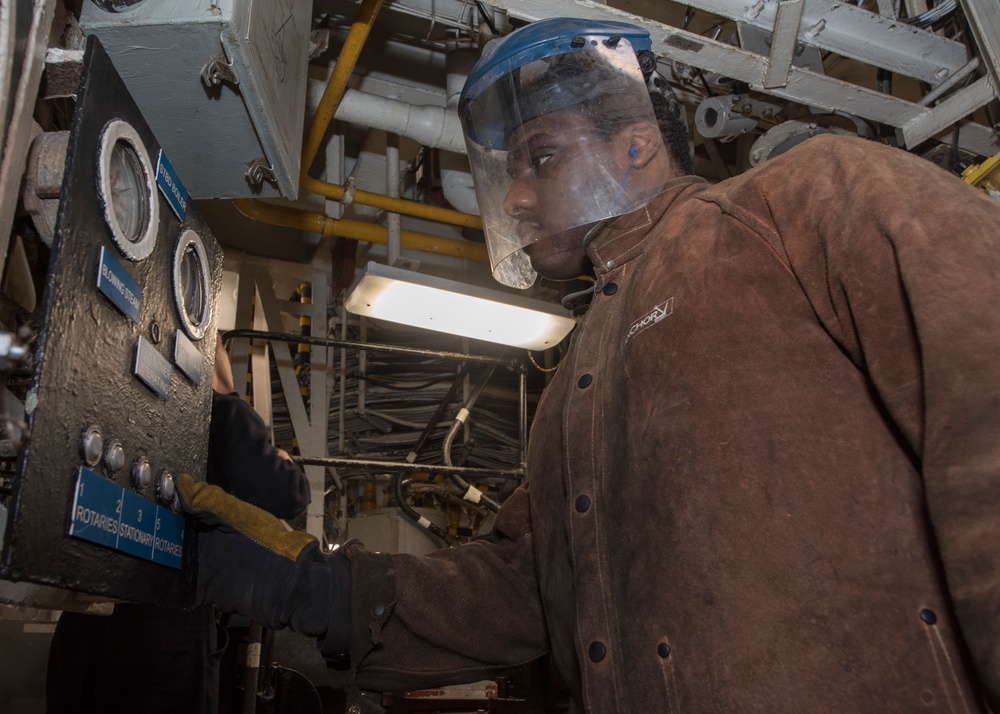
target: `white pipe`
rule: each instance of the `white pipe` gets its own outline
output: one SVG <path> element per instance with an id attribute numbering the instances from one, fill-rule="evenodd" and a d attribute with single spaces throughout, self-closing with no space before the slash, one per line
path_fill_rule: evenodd
<path id="1" fill-rule="evenodd" d="M 440 171 L 443 193 L 449 204 L 459 211 L 478 215 L 480 213 L 473 182 L 467 159 L 454 154 L 442 153 L 440 157 Z M 446 57 L 446 106 L 451 110 L 457 108 L 462 90 L 469 74 L 480 55 L 478 50 L 462 47 L 449 47 Z"/>
<path id="2" fill-rule="evenodd" d="M 423 145 L 464 154 L 466 150 L 457 111 L 434 106 L 416 106 L 400 101 L 366 93 L 357 90 L 347 89 L 335 114 L 335 119 L 370 127 L 409 138 Z M 322 83 L 310 81 L 310 85 Z"/>
<path id="3" fill-rule="evenodd" d="M 399 154 L 399 138 L 397 134 L 386 133 L 386 195 L 391 198 L 398 198 L 400 181 Z M 395 266 L 401 255 L 400 214 L 391 212 L 387 216 L 387 265 Z"/>

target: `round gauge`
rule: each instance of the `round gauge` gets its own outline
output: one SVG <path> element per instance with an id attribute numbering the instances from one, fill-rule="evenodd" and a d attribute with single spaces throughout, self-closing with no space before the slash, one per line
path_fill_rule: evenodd
<path id="1" fill-rule="evenodd" d="M 105 219 L 115 243 L 125 256 L 133 260 L 141 260 L 151 253 L 155 244 L 159 220 L 157 198 L 155 192 L 155 172 L 145 147 L 134 128 L 123 120 L 113 120 L 106 125 L 101 138 L 98 161 L 98 186 Z"/>
<path id="2" fill-rule="evenodd" d="M 194 340 L 202 339 L 211 317 L 211 299 L 210 270 L 206 250 L 201 239 L 193 230 L 187 229 L 182 234 L 175 249 L 173 264 L 175 306 L 185 332 Z"/>

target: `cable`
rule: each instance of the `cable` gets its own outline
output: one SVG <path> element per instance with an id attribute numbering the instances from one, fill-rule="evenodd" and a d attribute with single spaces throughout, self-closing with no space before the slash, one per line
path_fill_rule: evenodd
<path id="1" fill-rule="evenodd" d="M 546 373 L 554 372 L 560 366 L 557 364 L 551 368 L 544 368 L 539 365 L 536 361 L 531 353 L 531 350 L 527 350 L 528 357 L 533 366 L 541 372 Z"/>
<path id="2" fill-rule="evenodd" d="M 445 439 L 442 450 L 443 458 L 446 466 L 453 466 L 450 453 L 453 440 L 458 431 L 465 423 L 470 415 L 469 411 L 478 398 L 495 369 L 495 365 L 489 365 L 476 385 L 466 402 L 456 415 L 454 422 Z M 450 481 L 464 491 L 463 498 L 477 504 L 481 504 L 493 512 L 499 512 L 500 504 L 484 494 L 478 489 L 469 484 L 457 474 L 449 474 Z"/>
<path id="3" fill-rule="evenodd" d="M 491 33 L 494 37 L 498 34 L 496 26 L 490 14 L 486 12 L 484 5 L 480 0 L 474 0 L 482 21 L 486 23 Z"/>

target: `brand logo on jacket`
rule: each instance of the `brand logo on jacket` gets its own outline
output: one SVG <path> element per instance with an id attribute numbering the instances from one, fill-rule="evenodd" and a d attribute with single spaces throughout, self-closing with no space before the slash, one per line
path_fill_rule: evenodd
<path id="1" fill-rule="evenodd" d="M 657 324 L 667 317 L 672 314 L 674 307 L 674 298 L 672 297 L 666 301 L 654 307 L 650 312 L 636 320 L 630 326 L 624 339 L 625 344 L 640 332 L 653 325 Z"/>

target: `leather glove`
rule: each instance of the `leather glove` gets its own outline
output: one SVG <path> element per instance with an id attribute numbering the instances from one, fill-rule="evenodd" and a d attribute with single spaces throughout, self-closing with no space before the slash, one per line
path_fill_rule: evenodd
<path id="1" fill-rule="evenodd" d="M 288 628 L 307 635 L 320 636 L 320 648 L 328 655 L 341 655 L 347 651 L 349 643 L 350 561 L 340 554 L 323 554 L 315 537 L 300 531 L 291 531 L 274 516 L 227 493 L 217 486 L 197 481 L 187 473 L 177 478 L 177 492 L 183 510 L 205 527 L 199 533 L 199 565 L 196 596 L 198 604 L 214 604 L 224 612 L 239 613 L 270 629 Z"/>

